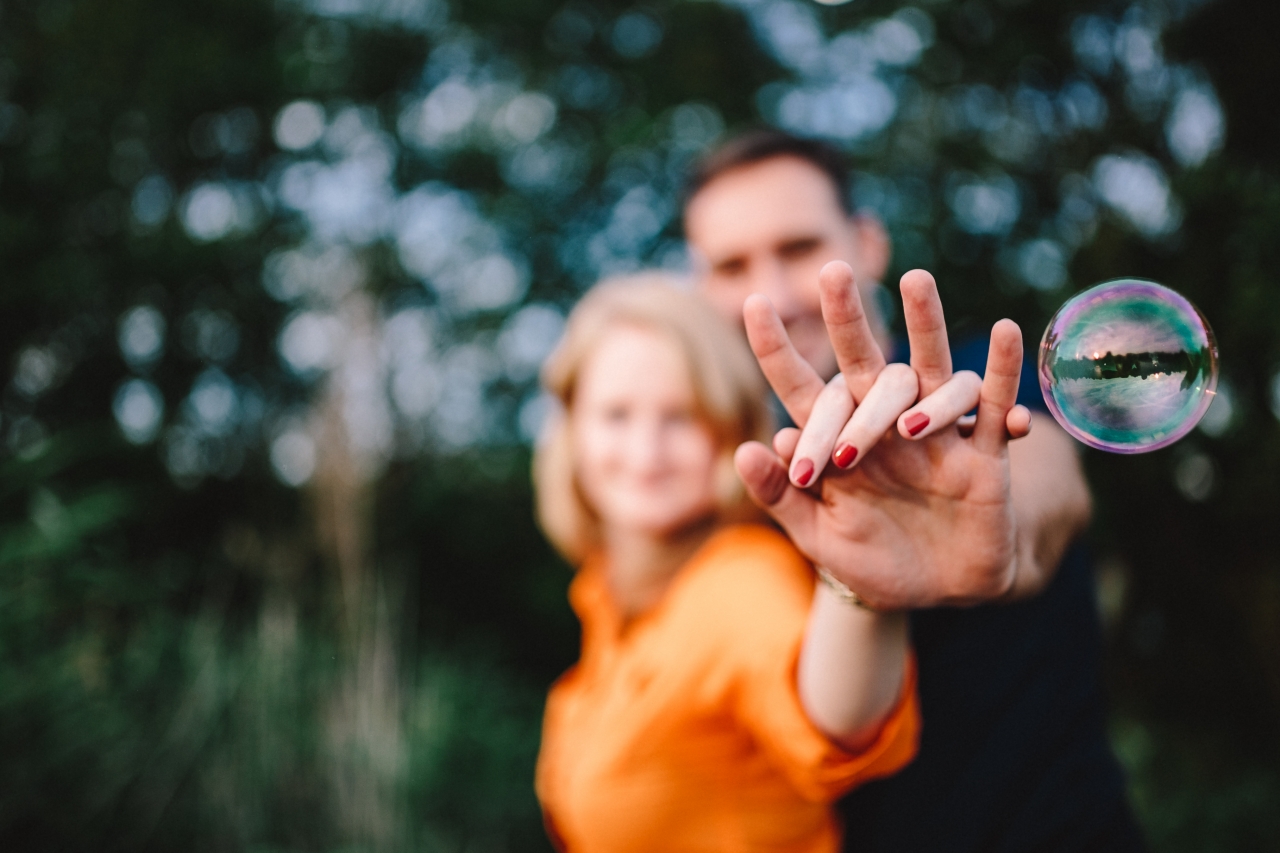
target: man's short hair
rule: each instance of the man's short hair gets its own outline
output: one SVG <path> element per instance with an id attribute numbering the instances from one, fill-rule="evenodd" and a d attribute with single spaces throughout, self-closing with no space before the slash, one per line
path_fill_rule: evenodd
<path id="1" fill-rule="evenodd" d="M 782 156 L 794 157 L 809 163 L 826 175 L 831 182 L 842 210 L 851 217 L 855 212 L 849 192 L 849 174 L 845 156 L 839 149 L 823 141 L 801 137 L 773 128 L 756 128 L 733 137 L 713 148 L 698 159 L 690 171 L 684 187 L 683 203 L 686 207 L 695 194 L 717 177 L 732 170 Z"/>

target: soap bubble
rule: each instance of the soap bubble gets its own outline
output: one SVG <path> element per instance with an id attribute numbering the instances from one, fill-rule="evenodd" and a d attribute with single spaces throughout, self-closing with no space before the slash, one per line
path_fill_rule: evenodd
<path id="1" fill-rule="evenodd" d="M 1172 444 L 1195 427 L 1213 400 L 1218 377 L 1218 354 L 1213 332 L 1197 308 L 1180 294 L 1153 282 L 1129 279 L 1101 283 L 1074 296 L 1057 311 L 1045 332 L 1039 351 L 1039 379 L 1044 398 L 1056 420 L 1075 438 L 1094 448 L 1125 454 L 1151 451 Z"/>

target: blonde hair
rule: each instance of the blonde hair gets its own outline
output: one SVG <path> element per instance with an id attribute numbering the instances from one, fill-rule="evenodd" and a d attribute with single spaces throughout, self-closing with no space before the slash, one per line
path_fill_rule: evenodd
<path id="1" fill-rule="evenodd" d="M 759 517 L 734 470 L 732 458 L 736 446 L 751 439 L 768 441 L 772 425 L 763 379 L 743 337 L 673 275 L 651 272 L 610 279 L 592 288 L 571 312 L 562 339 L 542 367 L 543 388 L 560 403 L 560 410 L 547 419 L 532 460 L 537 520 L 552 543 L 572 564 L 579 564 L 600 542 L 600 521 L 578 487 L 570 424 L 577 382 L 582 369 L 610 328 L 623 324 L 643 327 L 670 336 L 682 352 L 692 380 L 698 412 L 710 429 L 720 450 L 717 489 L 718 518 L 725 522 Z"/>

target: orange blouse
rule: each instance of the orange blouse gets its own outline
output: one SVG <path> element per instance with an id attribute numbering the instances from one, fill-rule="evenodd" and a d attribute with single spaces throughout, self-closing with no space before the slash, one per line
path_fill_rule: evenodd
<path id="1" fill-rule="evenodd" d="M 920 726 L 914 662 L 911 658 L 900 701 L 869 748 L 852 755 L 831 742 L 808 721 L 798 698 L 795 671 L 815 586 L 810 565 L 778 531 L 755 525 L 723 528 L 711 537 L 674 578 L 659 604 L 625 625 L 606 587 L 602 559 L 587 560 L 570 587 L 570 599 L 583 627 L 581 659 L 550 689 L 535 783 L 553 839 L 570 853 L 642 851 L 837 851 L 840 834 L 829 804 L 854 785 L 895 772 L 915 757 Z"/>

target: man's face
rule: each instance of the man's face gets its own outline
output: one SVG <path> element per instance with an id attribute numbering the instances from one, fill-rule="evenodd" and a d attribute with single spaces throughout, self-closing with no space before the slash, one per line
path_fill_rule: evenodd
<path id="1" fill-rule="evenodd" d="M 841 259 L 851 264 L 860 284 L 881 277 L 887 260 L 888 243 L 878 223 L 847 217 L 826 174 L 803 159 L 783 155 L 737 168 L 717 176 L 695 194 L 685 209 L 686 237 L 701 267 L 699 279 L 702 292 L 721 313 L 737 325 L 742 321 L 742 303 L 753 293 L 765 294 L 779 313 L 798 352 L 824 376 L 834 376 L 837 368 L 820 310 L 818 273 L 827 262 Z M 880 335 L 880 321 L 872 306 L 866 306 L 874 328 Z"/>

